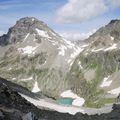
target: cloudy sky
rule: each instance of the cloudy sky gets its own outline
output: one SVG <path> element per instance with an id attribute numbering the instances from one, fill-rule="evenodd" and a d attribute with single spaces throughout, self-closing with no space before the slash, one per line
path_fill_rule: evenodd
<path id="1" fill-rule="evenodd" d="M 67 38 L 71 40 L 83 39 L 87 37 L 94 32 L 99 28 L 104 25 L 108 23 L 112 19 L 120 19 L 120 0 L 0 0 L 0 34 L 6 33 L 9 27 L 14 25 L 16 20 L 20 18 L 28 16 L 32 16 L 37 18 L 47 23 L 50 27 Z"/>

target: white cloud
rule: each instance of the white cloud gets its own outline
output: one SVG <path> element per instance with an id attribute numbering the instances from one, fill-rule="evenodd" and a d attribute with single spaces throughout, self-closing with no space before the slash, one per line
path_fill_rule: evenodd
<path id="1" fill-rule="evenodd" d="M 61 22 L 62 23 L 77 23 L 92 19 L 98 16 L 103 14 L 108 11 L 112 8 L 116 8 L 116 7 L 120 6 L 120 0 L 68 0 L 68 2 L 63 6 L 57 10 L 57 21 Z"/>
<path id="2" fill-rule="evenodd" d="M 94 33 L 95 33 L 96 29 L 95 29 L 91 31 L 86 33 L 74 32 L 62 32 L 60 33 L 62 37 L 63 37 L 68 40 L 73 41 L 82 40 L 86 39 L 91 35 Z"/>
<path id="3" fill-rule="evenodd" d="M 110 0 L 111 5 L 114 9 L 115 8 L 120 6 L 120 0 Z"/>
<path id="4" fill-rule="evenodd" d="M 0 36 L 4 34 L 5 32 L 0 30 Z"/>
<path id="5" fill-rule="evenodd" d="M 6 1 L 1 1 L 0 4 L 0 10 L 5 10 L 10 8 L 21 7 L 26 7 L 30 5 L 27 1 L 27 3 L 23 3 L 23 1 L 22 0 L 20 1 L 13 0 L 10 0 Z"/>

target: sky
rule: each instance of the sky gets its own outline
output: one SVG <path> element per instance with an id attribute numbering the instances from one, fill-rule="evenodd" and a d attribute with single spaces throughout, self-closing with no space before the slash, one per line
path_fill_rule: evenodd
<path id="1" fill-rule="evenodd" d="M 0 0 L 0 34 L 6 33 L 10 27 L 14 25 L 16 21 L 23 17 L 35 17 L 40 20 L 43 21 L 49 25 L 52 29 L 65 37 L 66 39 L 71 40 L 81 40 L 86 38 L 93 33 L 98 29 L 103 26 L 107 24 L 113 19 L 120 19 L 120 0 Z"/>

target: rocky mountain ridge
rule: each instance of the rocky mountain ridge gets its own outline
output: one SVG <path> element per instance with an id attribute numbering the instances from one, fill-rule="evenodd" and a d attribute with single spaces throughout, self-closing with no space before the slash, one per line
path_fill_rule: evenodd
<path id="1" fill-rule="evenodd" d="M 19 20 L 18 20 L 14 26 L 10 28 L 7 34 L 0 37 L 0 51 L 2 51 L 0 57 L 1 60 L 0 65 L 1 70 L 0 71 L 0 76 L 7 79 L 12 81 L 13 82 L 28 88 L 30 90 L 34 92 L 38 92 L 40 91 L 44 92 L 44 94 L 54 97 L 59 97 L 60 93 L 66 89 L 70 89 L 70 88 L 69 84 L 67 79 L 66 81 L 66 74 L 68 73 L 71 66 L 74 61 L 75 57 L 84 49 L 84 46 L 80 48 L 76 46 L 72 43 L 64 39 L 51 29 L 43 22 L 36 19 L 37 18 L 30 17 L 26 17 Z"/>
<path id="2" fill-rule="evenodd" d="M 112 20 L 109 24 L 101 28 L 92 35 L 85 41 L 88 45 L 78 56 L 73 64 L 69 74 L 68 79 L 72 79 L 71 80 L 72 83 L 74 79 L 74 82 L 73 89 L 81 96 L 86 99 L 86 102 L 87 106 L 94 107 L 100 107 L 109 103 L 114 103 L 117 96 L 119 95 L 120 91 L 120 65 L 120 48 L 120 20 Z"/>

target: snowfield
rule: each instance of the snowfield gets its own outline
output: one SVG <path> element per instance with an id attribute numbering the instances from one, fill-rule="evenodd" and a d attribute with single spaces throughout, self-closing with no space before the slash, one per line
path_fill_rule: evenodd
<path id="1" fill-rule="evenodd" d="M 36 93 L 40 91 L 39 86 L 38 88 L 38 83 L 39 82 L 35 81 L 34 86 L 32 90 L 33 93 Z"/>
<path id="2" fill-rule="evenodd" d="M 60 50 L 58 54 L 62 56 L 66 55 L 65 54 L 65 50 L 67 50 L 67 47 L 63 45 L 61 45 L 58 49 Z"/>
<path id="3" fill-rule="evenodd" d="M 66 90 L 68 91 L 65 91 L 59 95 L 63 98 L 70 98 L 75 99 L 80 97 L 74 93 L 70 90 Z"/>
<path id="4" fill-rule="evenodd" d="M 116 88 L 110 91 L 108 91 L 108 93 L 118 96 L 120 93 L 120 87 Z"/>
<path id="5" fill-rule="evenodd" d="M 104 50 L 104 48 L 99 48 L 101 49 L 92 49 L 91 52 L 98 52 Z"/>
<path id="6" fill-rule="evenodd" d="M 105 49 L 104 51 L 107 51 L 112 50 L 117 48 L 117 44 L 113 44 L 112 46 Z"/>
<path id="7" fill-rule="evenodd" d="M 71 49 L 75 47 L 75 45 L 71 42 L 63 38 L 64 42 L 68 45 L 66 46 Z"/>
<path id="8" fill-rule="evenodd" d="M 33 19 L 32 17 L 32 21 L 35 21 L 34 17 Z"/>
<path id="9" fill-rule="evenodd" d="M 47 31 L 39 30 L 41 29 L 36 28 L 37 33 L 42 37 L 49 38 L 47 39 L 51 38 L 47 33 Z"/>
<path id="10" fill-rule="evenodd" d="M 25 41 L 27 39 L 30 34 L 29 32 L 25 37 L 24 40 Z"/>
<path id="11" fill-rule="evenodd" d="M 109 80 L 108 82 L 108 80 L 110 76 L 106 77 L 105 77 L 101 85 L 99 86 L 102 87 L 109 87 L 111 85 L 112 81 L 113 80 Z"/>
<path id="12" fill-rule="evenodd" d="M 83 106 L 85 102 L 86 101 L 82 98 L 75 98 L 77 99 L 73 100 L 72 105 L 77 106 Z"/>
<path id="13" fill-rule="evenodd" d="M 18 51 L 22 53 L 23 54 L 29 54 L 27 55 L 35 54 L 35 52 L 34 52 L 37 47 L 29 46 L 27 46 L 23 48 L 18 48 Z"/>
<path id="14" fill-rule="evenodd" d="M 20 81 L 29 81 L 33 79 L 33 77 L 29 77 L 29 78 L 20 79 Z"/>
<path id="15" fill-rule="evenodd" d="M 115 38 L 111 36 L 111 40 L 113 41 L 114 39 Z"/>
<path id="16" fill-rule="evenodd" d="M 80 47 L 82 48 L 78 47 L 76 48 L 74 48 L 74 52 L 71 54 L 71 58 L 75 58 L 78 54 L 84 50 L 84 48 Z"/>
<path id="17" fill-rule="evenodd" d="M 104 51 L 104 52 L 112 50 L 117 48 L 117 44 L 113 44 L 113 45 L 107 48 L 101 48 L 97 49 L 93 48 L 91 51 L 91 52 L 95 52 Z"/>
<path id="18" fill-rule="evenodd" d="M 84 110 L 82 108 L 72 107 L 63 106 L 61 105 L 49 102 L 46 101 L 42 99 L 34 99 L 25 95 L 19 93 L 20 95 L 33 104 L 38 107 L 42 107 L 49 108 L 49 109 L 57 111 L 61 113 L 68 113 L 74 115 L 78 112 L 80 112 L 84 114 L 85 114 Z"/>
<path id="19" fill-rule="evenodd" d="M 71 67 L 74 62 L 75 57 L 81 53 L 79 52 L 81 52 L 85 49 L 81 47 L 76 47 L 75 46 L 74 51 L 70 56 L 70 59 L 67 61 L 68 65 L 69 63 Z"/>
<path id="20" fill-rule="evenodd" d="M 82 68 L 83 70 L 82 64 L 81 66 L 81 61 L 79 61 L 78 64 L 81 70 Z"/>
<path id="21" fill-rule="evenodd" d="M 108 113 L 112 111 L 112 105 L 103 107 L 103 108 L 98 109 L 92 108 L 77 107 L 73 106 L 65 106 L 49 102 L 43 99 L 34 99 L 25 95 L 24 95 L 20 93 L 19 94 L 28 101 L 33 104 L 39 108 L 39 107 L 43 107 L 51 110 L 54 110 L 61 113 L 68 113 L 72 115 L 74 115 L 79 112 L 84 114 L 87 113 L 89 115 L 99 114 L 99 115 L 103 113 Z"/>

